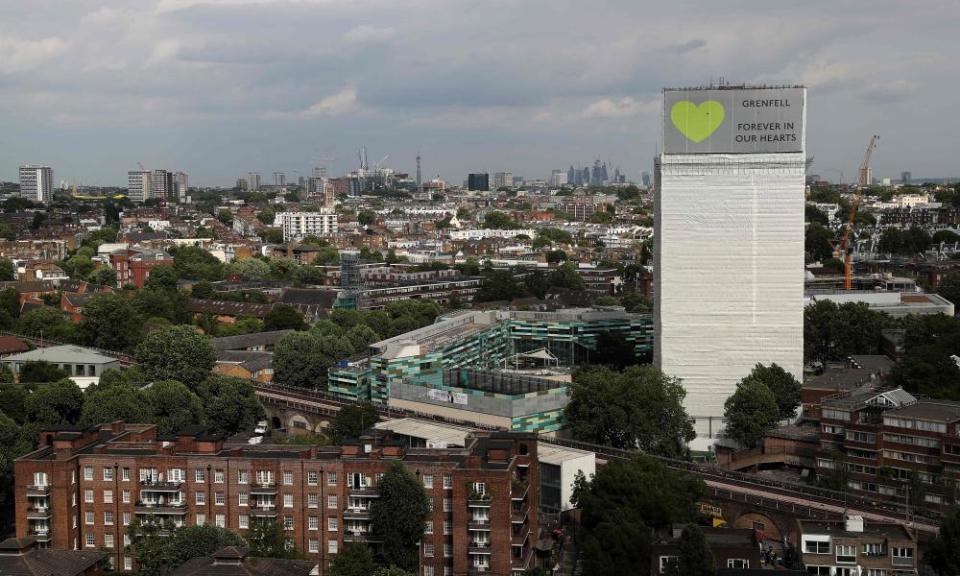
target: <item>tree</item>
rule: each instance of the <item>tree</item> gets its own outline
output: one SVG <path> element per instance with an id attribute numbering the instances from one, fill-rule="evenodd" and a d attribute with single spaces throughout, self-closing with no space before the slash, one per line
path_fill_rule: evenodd
<path id="1" fill-rule="evenodd" d="M 372 576 L 416 576 L 417 573 L 404 570 L 396 566 L 392 566 L 388 567 L 381 567 L 372 573 Z M 548 574 L 543 576 L 549 576 Z"/>
<path id="2" fill-rule="evenodd" d="M 80 424 L 85 427 L 122 420 L 129 422 L 145 422 L 149 421 L 150 412 L 145 402 L 144 393 L 136 387 L 123 383 L 111 385 L 98 385 L 88 387 L 83 394 L 83 405 L 80 418 Z"/>
<path id="3" fill-rule="evenodd" d="M 830 230 L 819 224 L 814 223 L 807 226 L 805 233 L 805 250 L 809 257 L 808 261 L 823 261 L 833 256 L 833 248 L 831 244 L 834 236 Z"/>
<path id="4" fill-rule="evenodd" d="M 192 280 L 208 280 L 213 281 L 222 279 L 224 265 L 215 257 L 204 249 L 197 246 L 183 246 L 177 248 L 174 253 L 174 268 L 180 278 Z"/>
<path id="5" fill-rule="evenodd" d="M 877 249 L 879 253 L 896 254 L 901 253 L 905 245 L 904 235 L 899 228 L 888 227 L 882 232 L 881 237 L 877 245 Z"/>
<path id="6" fill-rule="evenodd" d="M 190 295 L 192 298 L 203 299 L 211 299 L 214 294 L 214 289 L 212 284 L 208 281 L 199 281 L 191 286 L 190 291 Z"/>
<path id="7" fill-rule="evenodd" d="M 204 408 L 199 396 L 181 382 L 168 380 L 156 382 L 144 390 L 143 395 L 144 404 L 150 415 L 149 421 L 157 425 L 159 434 L 173 434 L 191 425 L 202 423 L 205 417 Z"/>
<path id="8" fill-rule="evenodd" d="M 552 264 L 566 261 L 568 258 L 566 252 L 558 249 L 547 252 L 546 257 L 546 262 Z"/>
<path id="9" fill-rule="evenodd" d="M 884 313 L 872 311 L 867 304 L 850 302 L 839 305 L 829 300 L 820 300 L 804 308 L 804 354 L 807 361 L 843 360 L 852 355 L 865 354 L 878 354 L 881 342 L 881 331 L 892 322 Z"/>
<path id="10" fill-rule="evenodd" d="M 678 563 L 679 573 L 684 576 L 714 576 L 715 571 L 714 557 L 702 529 L 697 524 L 689 524 L 683 528 L 678 543 Z"/>
<path id="11" fill-rule="evenodd" d="M 827 226 L 829 222 L 828 216 L 822 211 L 815 206 L 808 203 L 805 207 L 805 219 L 807 223 L 816 224 Z"/>
<path id="12" fill-rule="evenodd" d="M 340 444 L 346 439 L 359 437 L 362 432 L 379 422 L 379 415 L 375 407 L 369 401 L 358 404 L 345 406 L 340 409 L 327 430 L 327 434 L 336 444 Z"/>
<path id="13" fill-rule="evenodd" d="M 696 504 L 704 490 L 704 482 L 685 472 L 668 469 L 658 462 L 648 457 L 639 457 L 629 460 L 613 460 L 603 467 L 589 480 L 580 473 L 575 482 L 573 502 L 580 510 L 583 533 L 582 552 L 586 574 L 634 574 L 638 566 L 649 566 L 650 530 L 665 528 L 674 523 L 695 521 L 698 513 Z"/>
<path id="14" fill-rule="evenodd" d="M 801 384 L 794 376 L 775 363 L 767 367 L 762 364 L 758 363 L 747 378 L 758 380 L 770 390 L 777 402 L 780 419 L 789 419 L 794 417 L 801 402 Z"/>
<path id="15" fill-rule="evenodd" d="M 25 423 L 25 406 L 26 399 L 34 387 L 23 385 L 4 382 L 0 384 L 0 413 L 7 415 L 17 423 L 21 425 Z"/>
<path id="16" fill-rule="evenodd" d="M 245 430 L 252 430 L 257 422 L 264 416 L 264 410 L 256 396 L 253 386 L 247 380 L 213 374 L 200 385 L 198 394 L 203 404 L 206 414 L 206 420 L 212 432 L 233 435 Z"/>
<path id="17" fill-rule="evenodd" d="M 951 271 L 943 277 L 937 289 L 937 294 L 952 302 L 956 306 L 960 307 L 960 271 Z"/>
<path id="18" fill-rule="evenodd" d="M 578 371 L 573 380 L 570 401 L 565 409 L 565 417 L 570 431 L 578 440 L 628 449 L 638 448 L 650 453 L 671 457 L 686 455 L 686 444 L 695 438 L 692 420 L 685 412 L 682 403 L 686 394 L 679 380 L 665 375 L 653 365 L 632 366 L 620 374 L 604 366 Z"/>
<path id="19" fill-rule="evenodd" d="M 506 300 L 508 301 L 523 295 L 523 291 L 517 283 L 514 274 L 508 271 L 502 270 L 497 271 L 493 271 L 485 275 L 481 288 L 475 295 L 475 301 L 482 302 Z"/>
<path id="20" fill-rule="evenodd" d="M 25 420 L 41 425 L 52 425 L 75 424 L 79 421 L 84 401 L 83 394 L 79 387 L 71 380 L 63 379 L 56 382 L 40 386 L 26 398 L 24 404 Z"/>
<path id="21" fill-rule="evenodd" d="M 274 558 L 294 558 L 298 555 L 293 547 L 288 548 L 286 534 L 282 525 L 278 521 L 264 520 L 251 522 L 249 531 L 246 538 L 251 550 L 252 555 L 259 557 Z"/>
<path id="22" fill-rule="evenodd" d="M 369 345 L 381 340 L 381 337 L 375 331 L 365 324 L 358 324 L 346 332 L 345 336 L 349 341 L 353 349 L 358 352 L 366 350 Z"/>
<path id="23" fill-rule="evenodd" d="M 234 216 L 230 210 L 225 208 L 221 208 L 217 214 L 217 219 L 222 223 L 227 226 L 231 226 L 233 224 L 233 220 Z"/>
<path id="24" fill-rule="evenodd" d="M 275 304 L 269 312 L 264 316 L 264 327 L 267 331 L 291 329 L 296 330 L 301 330 L 304 326 L 303 315 L 291 306 L 284 304 Z"/>
<path id="25" fill-rule="evenodd" d="M 894 368 L 892 375 L 893 381 L 913 393 L 943 399 L 960 400 L 960 391 L 956 384 L 960 379 L 960 371 L 952 357 L 960 347 L 960 320 L 942 315 L 911 316 L 901 319 L 901 326 L 904 330 L 904 354 L 900 361 Z"/>
<path id="26" fill-rule="evenodd" d="M 490 229 L 516 229 L 520 227 L 517 223 L 506 214 L 498 211 L 491 211 L 486 214 L 484 218 L 483 227 Z"/>
<path id="27" fill-rule="evenodd" d="M 226 546 L 244 547 L 246 543 L 239 535 L 227 529 L 208 524 L 198 526 L 178 527 L 152 519 L 130 525 L 128 531 L 131 542 L 130 548 L 137 558 L 140 576 L 165 576 L 189 560 L 197 557 L 208 556 Z"/>
<path id="28" fill-rule="evenodd" d="M 15 272 L 16 272 L 14 264 L 11 260 L 4 258 L 0 258 L 0 281 L 11 281 L 15 280 Z"/>
<path id="29" fill-rule="evenodd" d="M 179 274 L 174 266 L 166 265 L 159 265 L 150 270 L 150 274 L 145 283 L 145 288 L 152 288 L 164 290 L 176 290 L 178 286 Z"/>
<path id="30" fill-rule="evenodd" d="M 74 338 L 75 332 L 74 326 L 60 309 L 45 306 L 30 311 L 20 317 L 15 324 L 15 328 L 18 333 L 27 336 L 33 336 L 63 342 L 69 342 Z"/>
<path id="31" fill-rule="evenodd" d="M 256 218 L 264 225 L 270 226 L 274 223 L 276 211 L 272 208 L 268 207 L 262 210 L 256 214 Z"/>
<path id="32" fill-rule="evenodd" d="M 150 380 L 176 380 L 195 390 L 198 384 L 208 376 L 217 360 L 209 337 L 200 334 L 190 326 L 175 326 L 156 331 L 147 336 L 136 348 L 134 356 Z"/>
<path id="33" fill-rule="evenodd" d="M 726 400 L 724 416 L 726 424 L 725 431 L 726 436 L 750 448 L 757 446 L 767 432 L 776 426 L 780 414 L 777 401 L 772 392 L 760 380 L 748 378 L 739 381 L 735 392 Z"/>
<path id="34" fill-rule="evenodd" d="M 270 274 L 270 267 L 268 263 L 258 258 L 245 258 L 247 259 L 237 260 L 227 265 L 226 270 L 227 274 L 240 276 L 244 278 L 255 279 L 266 279 Z"/>
<path id="35" fill-rule="evenodd" d="M 949 244 L 954 244 L 960 242 L 960 235 L 950 230 L 939 230 L 933 234 L 931 241 L 938 246 L 942 243 Z"/>
<path id="36" fill-rule="evenodd" d="M 84 318 L 79 325 L 78 330 L 80 339 L 87 345 L 115 351 L 128 351 L 133 349 L 140 340 L 141 336 L 141 324 L 137 313 L 129 301 L 118 294 L 102 294 L 91 298 L 84 309 Z"/>
<path id="37" fill-rule="evenodd" d="M 358 223 L 363 226 L 367 226 L 373 223 L 376 219 L 376 215 L 374 212 L 367 210 L 361 210 L 357 216 Z"/>
<path id="38" fill-rule="evenodd" d="M 52 364 L 46 361 L 32 361 L 24 363 L 20 369 L 20 375 L 19 382 L 28 384 L 57 382 L 70 376 L 67 372 Z"/>
<path id="39" fill-rule="evenodd" d="M 313 265 L 318 266 L 329 266 L 338 265 L 340 262 L 340 255 L 335 246 L 324 246 L 318 250 L 312 262 Z"/>
<path id="40" fill-rule="evenodd" d="M 549 281 L 552 286 L 560 288 L 566 288 L 572 290 L 584 290 L 585 284 L 577 269 L 576 263 L 566 262 L 550 272 Z"/>
<path id="41" fill-rule="evenodd" d="M 14 485 L 14 476 L 15 460 L 31 451 L 35 448 L 35 434 L 32 428 L 23 426 L 12 419 L 6 414 L 0 413 L 0 505 L 9 510 L 13 507 L 13 499 L 15 494 Z"/>
<path id="42" fill-rule="evenodd" d="M 273 354 L 274 379 L 284 385 L 308 388 L 322 387 L 325 383 L 326 371 L 330 363 L 321 350 L 321 339 L 309 333 L 303 333 L 296 332 L 287 335 L 280 339 L 275 346 Z"/>
<path id="43" fill-rule="evenodd" d="M 331 564 L 328 572 L 329 576 L 369 576 L 377 570 L 377 566 L 372 552 L 369 547 L 365 544 L 357 542 L 350 542 L 345 545 L 343 549 L 334 559 Z"/>
<path id="44" fill-rule="evenodd" d="M 162 318 L 172 322 L 182 323 L 189 321 L 189 315 L 186 308 L 186 298 L 175 290 L 166 290 L 154 287 L 146 287 L 135 294 L 131 304 L 141 318 L 147 319 L 156 318 Z"/>
<path id="45" fill-rule="evenodd" d="M 297 261 L 290 258 L 277 258 L 270 260 L 268 264 L 270 271 L 269 278 L 276 280 L 291 280 L 300 266 Z"/>
<path id="46" fill-rule="evenodd" d="M 430 511 L 428 497 L 421 482 L 403 464 L 395 463 L 380 479 L 377 486 L 379 497 L 371 504 L 370 515 L 373 534 L 382 541 L 382 556 L 386 564 L 395 565 L 405 570 L 416 571 L 419 566 L 419 557 L 418 544 L 422 539 L 426 526 L 426 519 Z"/>
<path id="47" fill-rule="evenodd" d="M 117 272 L 112 268 L 104 266 L 96 269 L 88 275 L 88 281 L 94 284 L 115 287 L 117 284 Z"/>
<path id="48" fill-rule="evenodd" d="M 947 511 L 941 522 L 940 529 L 937 535 L 931 543 L 926 555 L 926 559 L 930 566 L 939 576 L 954 576 L 960 573 L 960 508 L 954 506 Z"/>

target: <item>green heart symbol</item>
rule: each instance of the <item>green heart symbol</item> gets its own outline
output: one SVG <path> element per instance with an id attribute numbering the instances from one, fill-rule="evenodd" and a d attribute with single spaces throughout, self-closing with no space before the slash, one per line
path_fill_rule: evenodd
<path id="1" fill-rule="evenodd" d="M 723 106 L 719 101 L 708 100 L 696 105 L 689 101 L 677 101 L 671 108 L 671 119 L 673 124 L 679 132 L 695 143 L 700 143 L 709 137 L 722 123 L 725 117 L 725 111 Z"/>

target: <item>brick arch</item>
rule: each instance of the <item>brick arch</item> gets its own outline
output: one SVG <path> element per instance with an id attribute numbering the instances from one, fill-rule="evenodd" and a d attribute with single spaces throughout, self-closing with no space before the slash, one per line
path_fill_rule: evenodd
<path id="1" fill-rule="evenodd" d="M 765 539 L 781 541 L 784 534 L 777 522 L 770 517 L 764 514 L 756 512 L 745 512 L 736 517 L 733 528 L 759 529 L 762 525 L 762 530 Z"/>

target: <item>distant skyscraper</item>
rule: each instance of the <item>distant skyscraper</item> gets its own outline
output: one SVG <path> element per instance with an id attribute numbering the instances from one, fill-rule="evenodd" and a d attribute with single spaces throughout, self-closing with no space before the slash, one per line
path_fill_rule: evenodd
<path id="1" fill-rule="evenodd" d="M 20 196 L 27 199 L 38 202 L 43 203 L 49 202 L 52 198 L 53 192 L 53 172 L 52 168 L 48 166 L 32 165 L 24 165 L 19 168 Z"/>
<path id="2" fill-rule="evenodd" d="M 274 186 L 286 186 L 286 176 L 284 172 L 273 172 L 273 182 Z"/>
<path id="3" fill-rule="evenodd" d="M 248 175 L 248 191 L 258 191 L 261 186 L 261 175 L 256 172 L 250 172 Z"/>
<path id="4" fill-rule="evenodd" d="M 569 185 L 576 185 L 577 173 L 571 164 L 567 172 L 567 181 Z"/>
<path id="5" fill-rule="evenodd" d="M 468 176 L 467 187 L 469 191 L 489 191 L 489 173 L 470 173 Z"/>
<path id="6" fill-rule="evenodd" d="M 494 180 L 494 189 L 498 190 L 505 187 L 513 187 L 513 176 L 512 172 L 499 172 L 495 173 Z"/>
<path id="7" fill-rule="evenodd" d="M 160 169 L 152 170 L 150 177 L 150 198 L 164 198 L 169 201 L 176 201 L 177 197 L 176 190 L 174 186 L 173 173 Z"/>
<path id="8" fill-rule="evenodd" d="M 422 193 L 423 191 L 421 172 L 421 157 L 419 152 L 416 157 L 416 183 L 417 191 Z"/>
<path id="9" fill-rule="evenodd" d="M 177 201 L 182 203 L 186 202 L 186 198 L 188 189 L 188 175 L 181 171 L 179 171 L 173 174 L 173 182 Z"/>
<path id="10" fill-rule="evenodd" d="M 549 184 L 552 187 L 559 187 L 567 185 L 567 173 L 560 169 L 554 169 L 551 173 Z"/>
<path id="11" fill-rule="evenodd" d="M 591 182 L 591 172 L 589 167 L 584 167 L 581 171 L 579 180 L 578 181 L 578 185 L 583 186 L 588 186 Z"/>
<path id="12" fill-rule="evenodd" d="M 643 171 L 641 175 L 641 182 L 643 187 L 649 188 L 652 183 L 652 177 L 650 171 Z"/>
<path id="13" fill-rule="evenodd" d="M 912 179 L 912 175 L 910 171 L 905 171 L 901 173 L 901 183 L 905 185 L 909 185 L 911 183 Z"/>
<path id="14" fill-rule="evenodd" d="M 151 197 L 152 190 L 151 177 L 151 172 L 146 170 L 141 170 L 137 171 L 128 171 L 128 198 L 133 202 L 142 203 Z"/>

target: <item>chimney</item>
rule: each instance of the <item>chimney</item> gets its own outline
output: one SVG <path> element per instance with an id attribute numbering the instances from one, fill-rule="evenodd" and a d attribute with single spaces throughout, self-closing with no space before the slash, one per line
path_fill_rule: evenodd
<path id="1" fill-rule="evenodd" d="M 847 516 L 845 519 L 845 529 L 847 532 L 860 533 L 864 532 L 864 521 L 862 516 Z"/>

